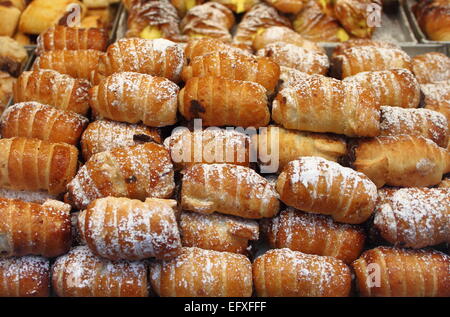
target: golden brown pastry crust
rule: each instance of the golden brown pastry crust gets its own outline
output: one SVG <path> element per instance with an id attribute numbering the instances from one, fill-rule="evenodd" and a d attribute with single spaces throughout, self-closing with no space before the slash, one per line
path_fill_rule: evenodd
<path id="1" fill-rule="evenodd" d="M 233 40 L 233 44 L 236 46 L 249 51 L 252 51 L 252 43 L 257 33 L 264 29 L 274 26 L 282 26 L 291 27 L 291 23 L 288 18 L 280 15 L 277 10 L 263 3 L 253 6 L 251 10 L 246 13 L 237 27 Z"/>
<path id="2" fill-rule="evenodd" d="M 232 46 L 220 40 L 212 38 L 203 37 L 199 38 L 190 38 L 187 42 L 187 44 L 184 51 L 186 56 L 187 64 L 196 57 L 206 55 L 210 53 L 219 52 L 231 51 L 243 54 L 251 54 L 246 51 Z"/>
<path id="3" fill-rule="evenodd" d="M 256 292 L 259 297 L 344 297 L 349 296 L 351 288 L 351 272 L 348 266 L 338 259 L 314 255 L 310 255 L 286 249 L 275 249 L 267 252 L 263 255 L 257 258 L 253 264 L 253 279 Z"/>
<path id="4" fill-rule="evenodd" d="M 306 1 L 304 0 L 264 0 L 270 5 L 271 5 L 279 11 L 284 13 L 291 14 L 296 14 L 300 12 L 303 8 L 305 5 Z"/>
<path id="5" fill-rule="evenodd" d="M 66 185 L 75 175 L 78 164 L 78 151 L 76 147 L 65 143 L 53 143 L 36 139 L 32 139 L 20 137 L 14 138 L 0 139 L 0 160 L 1 164 L 0 175 L 0 186 L 8 189 L 27 190 L 46 190 L 51 194 L 58 194 L 63 193 L 66 189 Z"/>
<path id="6" fill-rule="evenodd" d="M 162 198 L 169 198 L 172 194 L 175 186 L 173 168 L 168 151 L 162 146 L 152 142 L 127 147 L 114 149 L 93 155 L 79 171 L 73 180 L 68 184 L 66 200 L 77 209 L 83 209 L 92 201 L 99 198 L 111 196 L 116 197 L 125 197 L 136 199 L 144 200 L 149 197 Z"/>
<path id="7" fill-rule="evenodd" d="M 98 83 L 99 78 L 106 77 L 119 72 L 134 72 L 166 78 L 174 82 L 179 82 L 181 73 L 185 61 L 183 49 L 175 43 L 165 39 L 160 39 L 150 40 L 135 38 L 128 38 L 126 39 L 121 39 L 108 47 L 106 54 L 100 60 L 98 68 L 98 72 L 95 77 L 95 82 Z"/>
<path id="8" fill-rule="evenodd" d="M 91 49 L 101 51 L 106 51 L 109 39 L 108 33 L 106 29 L 94 28 L 82 28 L 68 27 L 59 25 L 51 28 L 40 34 L 37 40 L 37 54 L 39 55 L 45 51 L 62 50 L 84 50 Z"/>
<path id="9" fill-rule="evenodd" d="M 51 258 L 66 253 L 69 249 L 71 245 L 70 206 L 61 202 L 53 200 L 47 200 L 43 205 L 25 202 L 18 200 L 0 198 L 0 257 L 5 257 L 31 255 L 40 255 Z"/>
<path id="10" fill-rule="evenodd" d="M 278 197 L 274 189 L 265 179 L 250 168 L 228 164 L 196 164 L 184 171 L 183 174 L 181 196 L 181 207 L 186 210 L 209 214 L 215 212 L 238 216 L 251 219 L 258 219 L 266 217 L 272 217 L 277 214 L 279 207 Z"/>
<path id="11" fill-rule="evenodd" d="M 299 70 L 308 74 L 318 74 L 325 75 L 328 71 L 330 64 L 327 55 L 324 53 L 315 51 L 292 44 L 281 42 L 277 42 L 266 45 L 264 48 L 257 51 L 257 56 L 262 56 L 267 57 L 279 65 Z"/>
<path id="12" fill-rule="evenodd" d="M 368 39 L 349 39 L 349 40 L 339 44 L 333 50 L 332 57 L 340 55 L 347 49 L 355 47 L 362 47 L 366 46 L 383 48 L 394 49 L 401 49 L 401 47 L 395 43 L 384 41 Z"/>
<path id="13" fill-rule="evenodd" d="M 360 46 L 358 47 L 352 47 L 345 50 L 339 55 L 335 55 L 332 59 L 332 65 L 331 72 L 335 78 L 344 78 L 355 75 L 362 72 L 371 71 L 378 71 L 394 69 L 402 69 L 412 70 L 412 60 L 403 50 L 380 47 L 368 46 Z"/>
<path id="14" fill-rule="evenodd" d="M 228 52 L 216 52 L 201 56 L 195 57 L 188 66 L 184 67 L 182 74 L 183 81 L 186 81 L 193 77 L 217 76 L 231 79 L 256 82 L 260 84 L 267 89 L 269 93 L 274 91 L 279 79 L 280 69 L 276 63 L 265 57 L 255 57 L 248 55 L 241 54 L 236 51 L 230 51 Z"/>
<path id="15" fill-rule="evenodd" d="M 359 292 L 363 296 L 402 297 L 446 297 L 450 296 L 450 283 L 449 279 L 450 273 L 450 260 L 449 256 L 436 251 L 426 250 L 412 250 L 387 247 L 379 247 L 365 252 L 360 258 L 353 263 L 353 267 L 356 275 Z M 376 274 L 380 274 L 378 279 Z"/>
<path id="16" fill-rule="evenodd" d="M 179 111 L 188 121 L 197 118 L 201 118 L 203 126 L 227 126 L 258 127 L 265 126 L 269 123 L 270 117 L 266 92 L 263 86 L 253 82 L 236 80 L 220 77 L 193 77 L 187 81 L 185 87 L 180 91 L 179 98 Z"/>
<path id="17" fill-rule="evenodd" d="M 271 248 L 288 248 L 294 251 L 325 256 L 331 256 L 349 264 L 358 258 L 364 248 L 365 236 L 364 231 L 361 227 L 333 222 L 330 217 L 319 215 L 304 213 L 298 210 L 292 208 L 288 208 L 262 226 Z"/>
<path id="18" fill-rule="evenodd" d="M 450 80 L 450 58 L 442 53 L 435 52 L 428 53 L 416 56 L 412 60 L 412 70 L 417 78 L 420 84 L 425 84 Z"/>
<path id="19" fill-rule="evenodd" d="M 36 138 L 44 141 L 55 142 L 62 142 L 74 145 L 78 144 L 82 133 L 89 121 L 84 117 L 73 112 L 60 110 L 49 106 L 34 102 L 25 102 L 16 104 L 7 108 L 0 119 L 0 130 L 3 138 L 20 137 Z"/>
<path id="20" fill-rule="evenodd" d="M 114 74 L 101 80 L 98 85 L 91 88 L 89 92 L 90 101 L 90 105 L 98 117 L 124 122 L 133 123 L 141 122 L 147 126 L 160 127 L 176 124 L 178 87 L 176 84 L 165 78 L 130 72 L 123 72 Z"/>
<path id="21" fill-rule="evenodd" d="M 282 201 L 287 205 L 303 211 L 328 215 L 331 215 L 335 221 L 352 224 L 358 224 L 364 222 L 371 216 L 374 209 L 377 198 L 377 187 L 366 176 L 351 169 L 319 157 L 303 157 L 291 162 L 284 168 L 277 181 L 276 188 Z"/>
<path id="22" fill-rule="evenodd" d="M 328 160 L 337 162 L 342 157 L 346 154 L 346 143 L 344 139 L 335 135 L 314 133 L 285 129 L 281 127 L 271 125 L 261 131 L 258 135 L 253 137 L 253 146 L 258 146 L 253 150 L 258 152 L 258 156 L 260 165 L 269 165 L 274 162 L 268 160 L 273 153 L 278 152 L 278 171 L 280 171 L 291 161 L 303 156 L 315 156 L 322 157 Z"/>
<path id="23" fill-rule="evenodd" d="M 160 259 L 169 259 L 176 256 L 179 252 L 181 247 L 181 242 L 174 210 L 177 201 L 147 198 L 145 202 L 124 198 L 108 197 L 95 200 L 88 205 L 87 209 L 81 212 L 78 217 L 78 228 L 82 241 L 85 241 L 94 254 L 112 260 L 141 260 L 152 257 Z"/>
<path id="24" fill-rule="evenodd" d="M 0 36 L 0 71 L 9 73 L 14 77 L 19 76 L 26 61 L 28 57 L 27 51 L 25 49 L 21 44 L 9 37 L 5 36 Z"/>
<path id="25" fill-rule="evenodd" d="M 233 0 L 212 0 L 213 2 L 217 2 L 225 6 L 234 12 L 238 14 L 249 11 L 253 6 L 261 2 L 259 1 L 261 0 L 237 0 L 239 1 Z"/>
<path id="26" fill-rule="evenodd" d="M 435 41 L 450 41 L 450 4 L 445 0 L 425 0 L 414 3 L 416 4 L 411 9 L 415 16 L 420 27 L 430 40 Z"/>
<path id="27" fill-rule="evenodd" d="M 380 126 L 381 130 L 381 136 L 393 136 L 405 134 L 415 136 L 422 136 L 431 140 L 443 148 L 447 148 L 449 137 L 449 131 L 447 119 L 444 115 L 436 111 L 421 108 L 417 109 L 406 109 L 395 107 L 383 107 L 381 109 L 381 122 Z"/>
<path id="28" fill-rule="evenodd" d="M 245 134 L 240 132 L 216 128 L 210 128 L 200 131 L 191 132 L 186 128 L 173 131 L 172 134 L 164 143 L 171 153 L 171 157 L 174 164 L 177 169 L 182 169 L 198 163 L 210 164 L 219 163 L 226 163 L 245 166 L 250 166 L 250 138 Z"/>
<path id="29" fill-rule="evenodd" d="M 353 146 L 351 155 L 354 159 L 352 165 L 356 170 L 365 174 L 380 188 L 384 185 L 410 187 L 422 187 L 436 185 L 441 181 L 442 175 L 450 171 L 450 153 L 433 142 L 420 136 L 398 135 L 400 136 L 385 136 L 367 140 L 362 140 L 358 142 Z"/>
<path id="30" fill-rule="evenodd" d="M 86 161 L 93 155 L 104 151 L 108 151 L 120 147 L 125 147 L 148 142 L 152 142 L 161 143 L 161 138 L 157 129 L 148 127 L 144 125 L 134 124 L 130 124 L 107 120 L 97 120 L 88 125 L 81 138 L 81 147 L 84 160 Z"/>
<path id="31" fill-rule="evenodd" d="M 68 253 L 58 258 L 52 268 L 52 286 L 57 296 L 62 297 L 148 297 L 147 269 L 143 262 L 118 261 L 114 262 L 98 257 L 91 252 L 87 246 L 80 246 L 73 249 Z"/>
<path id="32" fill-rule="evenodd" d="M 82 79 L 76 79 L 64 74 L 61 74 L 56 71 L 47 69 L 31 71 L 23 72 L 14 86 L 14 100 L 16 103 L 28 101 L 33 101 L 52 106 L 58 109 L 72 111 L 83 115 L 87 114 L 89 107 L 89 98 L 88 91 L 90 87 L 90 83 L 86 80 Z"/>
<path id="33" fill-rule="evenodd" d="M 375 27 L 369 26 L 370 16 L 370 12 L 367 6 L 376 6 L 382 9 L 382 0 L 336 0 L 334 4 L 334 15 L 348 32 L 359 38 L 370 38 L 373 34 Z"/>
<path id="34" fill-rule="evenodd" d="M 231 35 L 230 31 L 235 22 L 235 19 L 232 11 L 218 2 L 208 2 L 204 4 L 196 6 L 189 10 L 181 21 L 180 27 L 183 33 L 190 37 L 209 37 L 221 40 L 225 42 L 231 42 Z"/>
<path id="35" fill-rule="evenodd" d="M 249 241 L 259 240 L 259 226 L 256 221 L 223 215 L 215 214 L 206 215 L 193 212 L 182 212 L 180 219 L 180 229 L 183 246 L 188 247 L 196 247 L 211 250 L 244 254 L 248 254 L 250 248 Z"/>
<path id="36" fill-rule="evenodd" d="M 252 294 L 252 269 L 251 264 L 247 257 L 239 254 L 224 252 L 220 252 L 195 248 L 182 248 L 181 254 L 172 260 L 160 262 L 154 262 L 150 264 L 150 268 L 149 279 L 153 289 L 160 297 L 250 297 Z"/>
<path id="37" fill-rule="evenodd" d="M 374 226 L 385 240 L 392 244 L 399 246 L 413 248 L 421 248 L 450 242 L 450 228 L 449 224 L 450 204 L 450 190 L 445 188 L 402 188 L 404 189 L 394 190 L 386 194 L 382 202 L 379 203 L 375 211 Z"/>
<path id="38" fill-rule="evenodd" d="M 53 51 L 47 51 L 43 53 L 35 60 L 32 70 L 51 69 L 63 74 L 66 74 L 74 78 L 90 80 L 94 71 L 96 71 L 101 57 L 104 56 L 104 53 L 96 50 L 57 50 Z"/>
<path id="39" fill-rule="evenodd" d="M 285 88 L 278 92 L 272 106 L 272 119 L 285 128 L 315 132 L 329 132 L 351 136 L 376 136 L 380 134 L 379 125 L 379 106 L 372 90 L 364 88 L 357 83 L 347 83 L 328 77 L 315 75 L 296 80 L 296 84 Z"/>
<path id="40" fill-rule="evenodd" d="M 0 259 L 0 297 L 48 297 L 50 294 L 50 265 L 48 260 L 44 258 L 36 256 L 26 256 L 24 257 Z"/>
<path id="41" fill-rule="evenodd" d="M 392 69 L 394 70 L 376 71 L 362 72 L 344 79 L 344 82 L 356 82 L 366 89 L 372 89 L 379 104 L 385 106 L 393 106 L 405 108 L 417 108 L 421 100 L 421 92 L 419 84 L 413 73 L 405 69 Z"/>

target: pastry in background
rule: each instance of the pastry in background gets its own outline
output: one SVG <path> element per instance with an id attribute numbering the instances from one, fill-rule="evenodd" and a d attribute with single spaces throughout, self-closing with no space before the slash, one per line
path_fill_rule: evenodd
<path id="1" fill-rule="evenodd" d="M 28 34 L 39 34 L 55 24 L 66 25 L 70 24 L 72 22 L 80 22 L 84 16 L 86 11 L 85 6 L 80 1 L 74 0 L 34 0 L 27 7 L 21 15 L 19 25 L 19 31 Z"/>
<path id="2" fill-rule="evenodd" d="M 161 0 L 159 1 L 149 1 L 141 5 L 131 9 L 129 12 L 127 24 L 128 28 L 126 35 L 128 37 L 139 37 L 149 39 L 165 38 L 176 41 L 181 40 L 180 30 L 179 26 L 180 20 L 176 10 L 169 0 Z"/>
<path id="3" fill-rule="evenodd" d="M 450 2 L 447 0 L 420 0 L 411 8 L 416 18 L 418 23 L 422 30 L 430 40 L 437 41 L 450 41 Z"/>
<path id="4" fill-rule="evenodd" d="M 0 71 L 8 73 L 15 77 L 19 75 L 26 60 L 28 56 L 27 51 L 23 47 L 23 46 L 11 38 L 6 36 L 0 36 Z"/>
<path id="5" fill-rule="evenodd" d="M 30 45 L 32 44 L 31 39 L 30 37 L 25 34 L 20 32 L 16 32 L 14 36 L 13 35 L 13 39 L 23 46 Z"/>
<path id="6" fill-rule="evenodd" d="M 209 37 L 219 39 L 225 42 L 231 42 L 232 37 L 230 31 L 235 22 L 235 19 L 232 11 L 226 7 L 216 2 L 209 2 L 202 5 L 196 6 L 188 11 L 181 22 L 180 27 L 183 33 L 184 34 L 191 38 L 202 37 Z"/>
<path id="7" fill-rule="evenodd" d="M 349 34 L 342 28 L 337 20 L 332 16 L 326 14 L 322 6 L 314 0 L 310 0 L 294 19 L 293 24 L 294 30 L 307 39 L 316 42 L 346 42 L 349 38 Z"/>
<path id="8" fill-rule="evenodd" d="M 191 9 L 195 6 L 200 5 L 206 2 L 208 0 L 170 0 L 173 6 L 177 9 L 178 13 L 178 14 L 181 18 L 185 16 L 186 12 Z M 130 5 L 132 8 L 132 2 L 144 1 L 142 0 L 123 0 L 126 7 L 130 8 Z"/>
<path id="9" fill-rule="evenodd" d="M 366 46 L 383 48 L 392 49 L 397 49 L 401 50 L 400 46 L 394 43 L 386 41 L 382 41 L 369 39 L 349 39 L 349 40 L 339 44 L 333 50 L 332 57 L 339 55 L 340 55 L 346 50 L 350 48 L 357 47 L 362 47 Z"/>
<path id="10" fill-rule="evenodd" d="M 334 15 L 344 27 L 347 32 L 359 38 L 371 38 L 375 28 L 368 22 L 377 22 L 375 21 L 371 21 L 371 14 L 378 14 L 377 11 L 370 12 L 371 5 L 375 10 L 379 9 L 381 14 L 382 4 L 382 0 L 336 0 L 334 4 Z M 381 24 L 381 15 L 379 18 Z"/>
<path id="11" fill-rule="evenodd" d="M 252 52 L 252 44 L 255 37 L 258 33 L 272 26 L 282 26 L 291 27 L 291 22 L 285 17 L 280 15 L 277 10 L 263 3 L 256 5 L 246 13 L 237 27 L 235 35 L 233 39 L 233 45 Z"/>
<path id="12" fill-rule="evenodd" d="M 306 4 L 307 0 L 265 0 L 265 2 L 277 9 L 279 11 L 285 13 L 292 14 L 296 14 L 300 12 L 304 6 Z"/>
<path id="13" fill-rule="evenodd" d="M 259 1 L 261 0 L 211 0 L 211 1 L 220 3 L 225 6 L 227 7 L 234 12 L 238 14 L 249 11 L 253 6 L 261 2 Z"/>
<path id="14" fill-rule="evenodd" d="M 16 81 L 16 78 L 12 77 L 10 74 L 3 72 L 0 71 L 0 115 L 4 110 L 7 105 L 13 94 L 13 86 Z"/>
<path id="15" fill-rule="evenodd" d="M 21 10 L 14 6 L 11 1 L 4 1 L 0 3 L 0 36 L 7 36 L 12 37 L 14 34 L 18 25 L 21 13 Z"/>

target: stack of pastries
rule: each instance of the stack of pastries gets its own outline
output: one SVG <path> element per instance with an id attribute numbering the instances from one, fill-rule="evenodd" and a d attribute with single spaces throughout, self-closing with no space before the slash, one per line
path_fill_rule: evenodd
<path id="1" fill-rule="evenodd" d="M 450 243 L 450 190 L 445 174 L 450 173 L 448 98 L 438 93 L 449 88 L 448 57 L 432 53 L 412 58 L 394 44 L 369 40 L 351 40 L 336 47 L 330 59 L 321 46 L 294 32 L 281 14 L 271 23 L 269 17 L 278 11 L 263 3 L 212 1 L 190 7 L 177 1 L 125 1 L 135 17 L 128 22 L 134 33 L 108 46 L 104 35 L 92 29 L 77 29 L 61 26 L 48 29 L 40 42 L 37 57 L 31 70 L 22 73 L 14 86 L 14 103 L 0 119 L 0 296 L 149 296 L 176 297 L 324 296 L 450 296 L 450 258 L 444 244 Z M 231 38 L 228 12 L 246 12 L 238 29 L 239 37 Z M 147 24 L 146 19 L 160 11 L 177 13 Z M 266 1 L 281 11 L 295 1 Z M 210 10 L 217 10 L 212 24 L 201 25 Z M 171 19 L 181 19 L 181 29 L 173 29 Z M 264 13 L 258 21 L 253 10 Z M 301 4 L 289 10 L 297 12 Z"/>

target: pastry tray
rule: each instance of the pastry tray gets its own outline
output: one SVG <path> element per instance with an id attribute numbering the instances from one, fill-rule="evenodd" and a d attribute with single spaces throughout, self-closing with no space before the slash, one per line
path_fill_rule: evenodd
<path id="1" fill-rule="evenodd" d="M 435 41 L 429 40 L 420 27 L 411 9 L 413 5 L 414 5 L 416 1 L 414 0 L 404 0 L 403 2 L 403 6 L 404 10 L 406 13 L 409 20 L 414 33 L 421 43 L 430 44 L 436 44 L 447 45 L 447 53 L 450 52 L 450 41 Z"/>

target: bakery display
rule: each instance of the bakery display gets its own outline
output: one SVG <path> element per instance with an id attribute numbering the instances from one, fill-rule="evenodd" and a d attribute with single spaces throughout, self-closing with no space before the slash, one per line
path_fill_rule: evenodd
<path id="1" fill-rule="evenodd" d="M 423 0 L 418 2 L 412 7 L 412 11 L 421 29 L 428 39 L 435 41 L 450 41 L 450 4 L 445 0 Z"/>
<path id="2" fill-rule="evenodd" d="M 89 0 L 25 1 L 0 2 L 0 24 L 8 34 L 0 39 L 0 101 L 5 109 L 0 118 L 0 296 L 130 297 L 239 297 L 450 296 L 448 244 L 450 240 L 449 218 L 450 132 L 450 63 L 443 46 L 408 45 L 407 28 L 398 7 L 383 8 L 379 0 L 209 0 L 126 0 Z M 420 15 L 436 21 L 426 25 L 433 34 L 446 33 L 432 28 L 444 22 L 442 0 L 429 0 Z M 116 8 L 121 15 L 111 24 Z"/>

